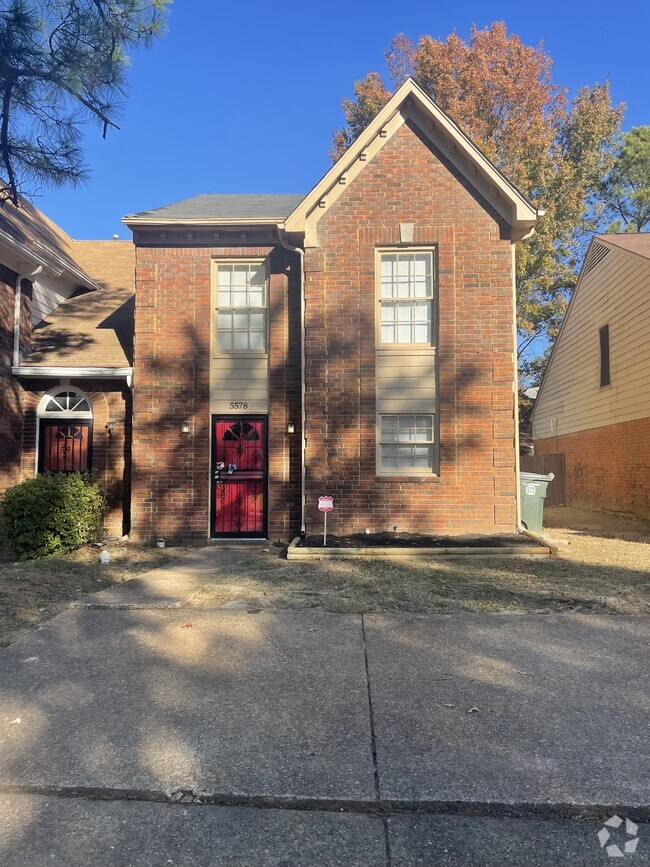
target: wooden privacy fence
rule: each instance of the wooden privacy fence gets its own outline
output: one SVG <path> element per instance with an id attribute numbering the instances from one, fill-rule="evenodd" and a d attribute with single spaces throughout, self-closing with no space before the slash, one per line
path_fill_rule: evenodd
<path id="1" fill-rule="evenodd" d="M 565 456 L 564 452 L 555 454 L 535 455 L 525 455 L 520 457 L 520 468 L 522 472 L 527 472 L 547 475 L 553 473 L 555 478 L 549 483 L 545 502 L 545 506 L 566 506 L 566 477 Z"/>

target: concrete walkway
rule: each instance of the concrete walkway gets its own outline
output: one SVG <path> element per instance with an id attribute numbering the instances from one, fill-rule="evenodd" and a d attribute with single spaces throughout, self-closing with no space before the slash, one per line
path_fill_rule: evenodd
<path id="1" fill-rule="evenodd" d="M 608 863 L 595 835 L 603 819 L 615 812 L 634 820 L 649 818 L 650 793 L 648 656 L 650 625 L 648 618 L 553 615 L 348 616 L 305 611 L 230 612 L 175 607 L 206 580 L 215 555 L 197 552 L 195 563 L 172 564 L 137 581 L 100 593 L 0 653 L 0 828 L 0 864 L 187 864 L 234 865 L 587 864 Z M 650 828 L 644 837 L 633 863 L 650 863 Z M 242 557 L 235 552 L 219 552 L 219 558 Z"/>

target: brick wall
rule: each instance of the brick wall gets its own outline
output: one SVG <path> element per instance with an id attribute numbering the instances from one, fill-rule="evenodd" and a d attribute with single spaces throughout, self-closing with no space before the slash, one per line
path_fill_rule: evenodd
<path id="1" fill-rule="evenodd" d="M 93 477 L 105 494 L 108 510 L 103 523 L 107 536 L 115 537 L 129 531 L 131 451 L 131 392 L 122 382 L 82 380 L 71 380 L 70 388 L 78 388 L 88 395 L 93 410 L 92 461 Z M 38 420 L 37 415 L 38 405 L 45 392 L 55 387 L 51 380 L 30 380 L 24 395 L 24 430 L 20 468 L 21 479 L 35 475 L 37 458 L 36 452 Z M 116 423 L 111 435 L 106 429 L 106 425 L 110 420 Z"/>
<path id="2" fill-rule="evenodd" d="M 258 258 L 270 255 L 269 311 L 270 350 L 269 477 L 270 484 L 269 529 L 271 538 L 288 538 L 300 523 L 300 480 L 299 277 L 297 256 L 272 245 L 157 246 L 136 238 L 136 310 L 133 439 L 133 485 L 132 508 L 134 534 L 145 541 L 163 536 L 169 543 L 206 541 L 209 531 L 211 409 L 209 403 L 211 303 L 211 258 Z M 189 437 L 180 435 L 180 423 L 187 418 L 192 429 Z M 286 435 L 286 425 L 291 420 L 296 426 L 295 436 Z"/>
<path id="3" fill-rule="evenodd" d="M 650 518 L 650 456 L 647 449 L 650 439 L 650 417 L 535 441 L 535 453 L 540 454 L 564 453 L 566 458 L 566 501 L 568 505 L 619 510 Z"/>
<path id="4" fill-rule="evenodd" d="M 21 386 L 11 373 L 13 357 L 14 302 L 16 273 L 0 264 L 0 393 L 2 408 L 0 415 L 0 493 L 20 481 L 20 462 L 23 416 L 23 394 Z M 27 281 L 23 281 L 21 319 L 22 346 L 29 346 L 31 339 L 31 284 Z"/>
<path id="5" fill-rule="evenodd" d="M 327 521 L 332 533 L 393 528 L 450 533 L 512 531 L 516 522 L 515 485 L 511 248 L 506 225 L 441 155 L 433 151 L 414 128 L 404 124 L 322 217 L 318 226 L 319 247 L 307 250 L 307 471 L 308 533 L 320 529 L 323 521 L 316 508 L 317 496 L 326 493 L 335 497 L 335 509 Z M 377 477 L 375 473 L 375 247 L 399 243 L 399 222 L 415 223 L 414 243 L 439 246 L 439 355 L 440 478 Z"/>

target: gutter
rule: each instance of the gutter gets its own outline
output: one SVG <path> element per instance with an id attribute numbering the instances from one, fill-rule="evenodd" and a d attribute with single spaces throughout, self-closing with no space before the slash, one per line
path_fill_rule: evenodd
<path id="1" fill-rule="evenodd" d="M 520 473 L 520 442 L 519 419 L 518 378 L 518 344 L 517 321 L 516 280 L 516 246 L 514 241 L 511 245 L 512 256 L 513 326 L 513 345 L 514 367 L 513 394 L 515 435 L 514 441 L 515 453 L 515 471 L 516 529 L 517 533 L 527 532 L 522 523 L 521 516 Z"/>
<path id="2" fill-rule="evenodd" d="M 23 366 L 13 365 L 12 372 L 15 376 L 31 378 L 65 378 L 88 379 L 125 379 L 128 387 L 132 387 L 133 367 L 116 368 L 84 367 L 53 367 Z"/>
<path id="3" fill-rule="evenodd" d="M 13 367 L 17 367 L 20 363 L 20 329 L 21 307 L 21 299 L 22 283 L 23 279 L 32 279 L 43 271 L 43 265 L 40 264 L 29 272 L 17 274 L 15 284 L 14 307 L 14 324 L 13 347 Z"/>
<path id="4" fill-rule="evenodd" d="M 305 313 L 304 272 L 304 250 L 299 247 L 290 245 L 286 240 L 284 224 L 277 223 L 277 227 L 281 245 L 287 250 L 298 254 L 300 259 L 300 350 L 301 390 L 301 531 L 301 537 L 305 538 L 306 532 L 306 439 L 305 434 L 306 412 L 305 400 L 306 390 L 306 366 Z"/>

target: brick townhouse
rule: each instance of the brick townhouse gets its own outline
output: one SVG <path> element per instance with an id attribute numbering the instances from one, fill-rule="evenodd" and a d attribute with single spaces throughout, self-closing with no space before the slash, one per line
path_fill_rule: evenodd
<path id="1" fill-rule="evenodd" d="M 134 247 L 128 241 L 80 241 L 72 239 L 29 202 L 21 201 L 19 208 L 8 202 L 0 209 L 0 493 L 25 478 L 44 471 L 91 471 L 107 496 L 106 531 L 113 536 L 120 536 L 129 527 L 130 489 L 132 346 L 133 340 Z"/>
<path id="2" fill-rule="evenodd" d="M 511 532 L 517 523 L 517 469 L 514 244 L 531 232 L 540 215 L 411 79 L 404 84 L 353 145 L 307 195 L 203 195 L 123 218 L 134 235 L 136 268 L 131 527 L 138 538 L 197 542 L 224 537 L 288 538 L 321 526 L 316 501 L 321 494 L 335 498 L 329 525 L 334 533 L 392 529 L 452 533 Z"/>
<path id="3" fill-rule="evenodd" d="M 438 107 L 409 79 L 350 148 L 307 195 L 204 195 L 123 218 L 135 241 L 74 241 L 30 204 L 0 212 L 0 390 L 5 402 L 0 421 L 0 492 L 25 477 L 46 470 L 91 469 L 109 497 L 108 530 L 149 541 L 163 536 L 169 543 L 249 536 L 284 540 L 319 529 L 318 496 L 333 496 L 332 533 L 393 529 L 447 533 L 511 532 L 518 521 L 514 259 L 515 243 L 533 231 L 539 214 Z"/>

